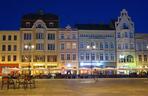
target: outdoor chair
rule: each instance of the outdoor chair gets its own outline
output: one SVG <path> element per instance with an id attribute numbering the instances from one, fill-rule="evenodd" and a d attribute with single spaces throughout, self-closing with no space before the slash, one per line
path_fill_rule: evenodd
<path id="1" fill-rule="evenodd" d="M 23 87 L 25 90 L 27 87 L 27 81 L 24 76 L 20 76 L 22 77 L 18 77 L 16 80 L 16 84 L 17 88 Z"/>
<path id="2" fill-rule="evenodd" d="M 29 86 L 31 88 L 35 88 L 36 87 L 35 84 L 35 79 L 33 77 L 29 76 L 25 79 L 27 79 L 27 88 Z"/>
<path id="3" fill-rule="evenodd" d="M 9 87 L 8 82 L 9 84 L 8 77 L 2 77 L 2 81 L 1 85 L 2 83 L 1 88 L 2 90 L 5 85 L 7 86 L 7 90 L 9 88 L 8 85 Z"/>
<path id="4" fill-rule="evenodd" d="M 14 90 L 15 88 L 15 84 L 14 80 L 10 77 L 2 77 L 2 83 L 1 88 L 2 90 L 5 85 L 7 86 L 7 89 L 9 89 L 12 85 Z"/>

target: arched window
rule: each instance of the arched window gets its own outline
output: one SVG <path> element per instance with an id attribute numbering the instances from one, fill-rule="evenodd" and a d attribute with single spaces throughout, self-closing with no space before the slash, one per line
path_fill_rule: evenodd
<path id="1" fill-rule="evenodd" d="M 128 25 L 125 23 L 123 23 L 123 29 L 128 29 Z"/>
<path id="2" fill-rule="evenodd" d="M 127 62 L 134 62 L 134 59 L 132 55 L 128 55 L 127 58 Z"/>

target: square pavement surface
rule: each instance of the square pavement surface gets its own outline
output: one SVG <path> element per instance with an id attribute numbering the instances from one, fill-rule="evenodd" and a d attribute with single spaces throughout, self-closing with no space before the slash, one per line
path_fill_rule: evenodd
<path id="1" fill-rule="evenodd" d="M 93 79 L 55 79 L 56 80 L 50 79 L 40 79 L 36 80 L 36 88 L 32 88 L 22 89 L 24 88 L 16 89 L 8 89 L 8 91 L 5 87 L 3 90 L 0 90 L 0 96 L 148 96 L 148 80 L 147 78 L 143 79 L 129 78 L 99 78 L 97 82 Z"/>

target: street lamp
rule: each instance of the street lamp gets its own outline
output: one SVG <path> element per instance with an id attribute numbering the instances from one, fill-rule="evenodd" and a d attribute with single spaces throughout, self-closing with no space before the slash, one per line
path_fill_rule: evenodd
<path id="1" fill-rule="evenodd" d="M 30 57 L 31 55 L 31 50 L 35 48 L 35 46 L 30 44 L 24 46 L 25 49 L 30 51 L 29 54 L 30 52 Z M 30 59 L 32 58 L 28 58 L 29 62 L 28 68 L 29 74 L 30 77 L 31 73 L 31 68 L 30 70 L 31 67 L 30 62 L 32 61 Z"/>
<path id="2" fill-rule="evenodd" d="M 92 50 L 95 50 L 96 48 L 96 46 L 95 45 L 91 46 L 87 45 L 87 49 L 90 49 L 91 51 L 91 59 L 90 57 L 91 61 L 91 67 L 90 65 L 91 69 L 91 77 L 92 75 L 92 70 L 93 72 L 92 67 L 93 69 L 92 60 Z"/>

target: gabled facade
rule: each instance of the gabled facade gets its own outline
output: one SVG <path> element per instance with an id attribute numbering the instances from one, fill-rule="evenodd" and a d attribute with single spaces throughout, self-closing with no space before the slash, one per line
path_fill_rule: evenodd
<path id="1" fill-rule="evenodd" d="M 4 72 L 6 68 L 19 68 L 23 74 L 28 74 L 28 69 L 31 68 L 31 74 L 47 74 L 51 73 L 74 74 L 85 74 L 83 73 L 92 74 L 93 70 L 97 70 L 101 73 L 106 74 L 116 74 L 114 73 L 123 74 L 128 74 L 132 72 L 137 72 L 144 71 L 148 66 L 148 34 L 141 34 L 135 33 L 135 29 L 134 24 L 129 16 L 127 10 L 123 9 L 120 14 L 117 21 L 106 25 L 102 24 L 77 24 L 75 29 L 68 25 L 64 28 L 59 28 L 59 17 L 53 14 L 46 14 L 41 11 L 38 13 L 33 13 L 24 15 L 22 19 L 21 27 L 19 31 L 1 31 L 0 34 L 0 75 Z M 137 70 L 139 68 L 145 68 L 145 69 Z"/>
<path id="2" fill-rule="evenodd" d="M 121 12 L 120 17 L 118 17 L 118 21 L 115 23 L 116 33 L 115 31 L 116 37 L 116 48 L 117 60 L 116 58 L 117 62 L 116 60 L 117 64 L 117 68 L 135 68 L 136 66 L 136 53 L 135 40 L 135 36 L 134 38 L 135 31 L 134 24 L 131 19 L 128 15 L 127 11 L 124 8 Z M 123 73 L 125 73 L 124 71 Z"/>

